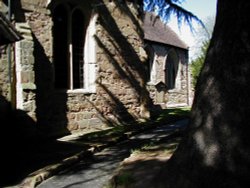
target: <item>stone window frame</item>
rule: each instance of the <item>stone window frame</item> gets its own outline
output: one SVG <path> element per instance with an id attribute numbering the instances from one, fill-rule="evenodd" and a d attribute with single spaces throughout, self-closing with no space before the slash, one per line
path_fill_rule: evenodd
<path id="1" fill-rule="evenodd" d="M 179 54 L 177 50 L 173 48 L 170 48 L 167 53 L 165 57 L 164 64 L 163 63 L 164 69 L 163 67 L 165 74 L 165 83 L 167 86 L 169 92 L 173 92 L 177 91 L 181 89 L 181 80 L 180 78 L 181 66 Z M 172 63 L 170 64 L 175 64 L 171 66 L 170 67 L 168 62 L 169 58 L 170 54 L 171 55 L 175 56 L 176 60 Z M 169 82 L 169 78 L 171 78 L 172 82 L 170 84 Z M 173 75 L 173 72 L 175 72 L 175 75 Z"/>
<path id="2" fill-rule="evenodd" d="M 150 85 L 154 85 L 156 82 L 156 67 L 155 62 L 157 58 L 156 59 L 157 54 L 156 54 L 155 50 L 152 45 L 148 44 L 147 43 L 144 47 L 144 48 L 146 51 L 148 55 L 147 65 L 146 66 L 147 76 L 146 80 L 147 78 L 147 84 Z"/>
<path id="3" fill-rule="evenodd" d="M 68 14 L 68 23 L 67 27 L 69 34 L 68 38 L 66 39 L 68 44 L 69 59 L 68 63 L 69 65 L 67 69 L 68 69 L 69 73 L 68 80 L 69 84 L 68 88 L 64 88 L 67 90 L 67 93 L 96 93 L 96 83 L 95 85 L 96 77 L 97 58 L 96 55 L 96 42 L 94 37 L 96 33 L 96 26 L 97 14 L 93 14 L 91 10 L 89 17 L 81 6 L 77 6 L 77 4 L 74 8 L 70 8 L 70 7 L 67 2 L 61 2 L 63 3 L 59 3 L 54 7 L 53 11 L 57 7 L 61 5 L 65 6 Z M 73 57 L 72 52 L 72 45 L 70 42 L 72 39 L 72 34 L 71 30 L 72 24 L 72 16 L 75 10 L 81 10 L 83 14 L 83 16 L 89 19 L 88 21 L 87 19 L 88 24 L 85 29 L 86 33 L 85 34 L 84 50 L 83 54 L 84 58 L 83 70 L 84 68 L 83 75 L 83 88 L 78 88 L 74 89 L 73 86 L 73 80 L 72 76 L 73 72 L 72 65 L 72 61 Z"/>

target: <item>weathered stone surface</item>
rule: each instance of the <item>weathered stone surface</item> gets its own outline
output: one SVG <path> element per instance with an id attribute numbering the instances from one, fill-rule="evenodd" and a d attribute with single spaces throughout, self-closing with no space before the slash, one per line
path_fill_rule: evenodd
<path id="1" fill-rule="evenodd" d="M 39 0 L 32 1 L 26 0 L 21 0 L 21 7 L 15 10 L 17 15 L 22 15 L 26 18 L 17 23 L 17 27 L 25 39 L 16 44 L 16 75 L 17 79 L 16 84 L 17 107 L 25 111 L 45 130 L 51 131 L 50 134 L 53 135 L 53 131 L 64 132 L 66 131 L 73 132 L 80 130 L 101 128 L 108 124 L 115 125 L 147 118 L 149 117 L 149 108 L 153 109 L 151 98 L 156 101 L 156 91 L 155 87 L 146 85 L 144 68 L 147 57 L 143 48 L 143 32 L 141 28 L 142 22 L 139 11 L 133 3 L 125 1 L 125 4 L 115 1 L 104 0 L 68 1 L 77 5 L 87 12 L 92 12 L 98 14 L 95 24 L 96 58 L 90 57 L 97 62 L 91 62 L 94 71 L 89 74 L 89 76 L 95 76 L 95 90 L 88 91 L 80 90 L 57 90 L 54 86 L 55 73 L 53 61 L 53 44 L 54 40 L 53 31 L 53 21 L 52 16 L 53 10 L 53 6 L 60 1 L 54 0 L 49 1 Z M 6 53 L 1 53 L 0 65 L 0 86 L 3 96 L 9 96 L 8 74 L 7 57 Z M 185 102 L 183 92 L 176 91 L 170 94 L 166 92 L 164 97 L 173 99 L 176 102 Z M 185 65 L 183 68 L 182 80 L 186 78 Z M 183 90 L 187 87 L 185 82 L 181 81 L 180 84 Z M 159 72 L 158 76 L 164 77 L 164 72 Z M 165 58 L 159 56 L 159 61 Z M 91 11 L 90 7 L 95 7 Z"/>

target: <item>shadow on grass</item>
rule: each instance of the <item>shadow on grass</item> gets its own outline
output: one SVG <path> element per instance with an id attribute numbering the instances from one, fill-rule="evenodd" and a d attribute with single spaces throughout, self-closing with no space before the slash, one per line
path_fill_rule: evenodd
<path id="1" fill-rule="evenodd" d="M 158 123 L 163 123 L 167 122 L 166 123 L 170 122 L 170 123 L 174 121 L 186 118 L 189 118 L 190 117 L 190 113 L 191 109 L 190 107 L 181 107 L 179 108 L 171 108 L 162 110 L 162 111 L 159 115 L 156 121 Z"/>
<path id="2" fill-rule="evenodd" d="M 162 110 L 162 114 L 161 112 L 156 120 L 148 120 L 150 121 L 135 124 L 131 124 L 124 126 L 119 126 L 115 127 L 105 130 L 92 132 L 87 134 L 85 134 L 77 138 L 76 141 L 79 141 L 90 142 L 94 145 L 102 144 L 106 143 L 107 144 L 123 140 L 131 136 L 143 131 L 150 129 L 155 128 L 158 126 L 169 124 L 179 120 L 189 118 L 190 112 L 190 108 L 186 107 L 182 108 L 174 108 Z"/>
<path id="3" fill-rule="evenodd" d="M 154 187 L 154 182 L 153 180 L 156 174 L 158 174 L 163 165 L 172 155 L 176 149 L 181 140 L 182 134 L 176 134 L 168 138 L 152 144 L 144 146 L 132 153 L 129 158 L 128 158 L 123 161 L 110 180 L 106 185 L 106 188 L 121 187 L 127 188 L 132 187 L 145 187 L 146 184 L 148 188 L 149 187 Z"/>
<path id="4" fill-rule="evenodd" d="M 4 163 L 6 163 L 5 167 L 2 172 L 3 172 L 2 177 L 7 177 L 0 182 L 0 186 L 7 186 L 14 185 L 31 173 L 36 171 L 46 166 L 57 163 L 66 158 L 74 155 L 84 150 L 86 150 L 92 147 L 99 149 L 99 146 L 106 146 L 114 144 L 118 142 L 126 139 L 134 135 L 143 131 L 155 128 L 159 126 L 174 122 L 181 119 L 187 118 L 189 114 L 189 109 L 179 109 L 170 109 L 164 110 L 157 119 L 156 121 L 150 121 L 138 124 L 133 124 L 126 126 L 120 126 L 101 131 L 85 134 L 74 140 L 69 142 L 65 142 L 49 140 L 45 141 L 46 140 L 36 142 L 14 143 L 13 146 L 8 146 L 8 152 L 6 152 L 2 155 Z M 176 134 L 173 135 L 175 138 Z M 152 152 L 154 150 L 151 148 Z"/>

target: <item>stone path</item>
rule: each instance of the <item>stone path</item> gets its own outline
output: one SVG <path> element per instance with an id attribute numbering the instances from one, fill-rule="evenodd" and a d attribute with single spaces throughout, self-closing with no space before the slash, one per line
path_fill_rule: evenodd
<path id="1" fill-rule="evenodd" d="M 168 139 L 176 130 L 184 128 L 187 124 L 189 120 L 181 120 L 173 124 L 162 126 L 153 130 L 147 131 L 138 135 L 132 137 L 127 141 L 118 144 L 112 147 L 107 148 L 100 152 L 95 153 L 92 157 L 77 164 L 71 167 L 57 175 L 45 181 L 36 187 L 41 188 L 49 188 L 53 187 L 60 188 L 98 188 L 102 188 L 113 176 L 116 169 L 118 168 L 122 161 L 130 156 L 131 152 L 137 149 L 149 144 L 153 142 L 157 142 Z M 155 165 L 157 163 L 151 163 Z"/>

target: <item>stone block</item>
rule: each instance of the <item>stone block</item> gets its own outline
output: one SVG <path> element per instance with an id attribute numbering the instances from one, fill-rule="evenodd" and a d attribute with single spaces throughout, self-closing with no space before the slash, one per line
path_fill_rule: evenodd
<path id="1" fill-rule="evenodd" d="M 33 71 L 22 71 L 21 74 L 21 83 L 34 83 L 35 79 L 35 75 Z"/>
<path id="2" fill-rule="evenodd" d="M 80 121 L 78 121 L 79 128 L 82 129 L 88 129 L 89 127 L 89 120 L 85 119 L 84 119 Z"/>
<path id="3" fill-rule="evenodd" d="M 77 122 L 69 122 L 68 126 L 67 127 L 70 131 L 74 131 L 79 129 L 79 126 Z"/>
<path id="4" fill-rule="evenodd" d="M 22 89 L 25 90 L 35 90 L 36 89 L 36 85 L 33 83 L 23 83 L 22 85 Z"/>
<path id="5" fill-rule="evenodd" d="M 35 101 L 29 101 L 24 103 L 23 104 L 23 110 L 27 112 L 31 112 L 35 110 Z"/>

